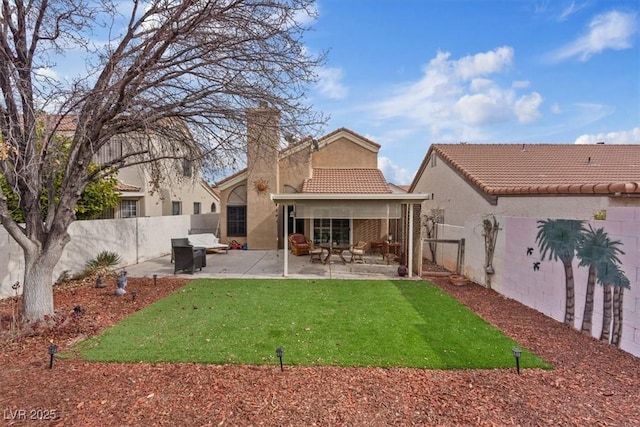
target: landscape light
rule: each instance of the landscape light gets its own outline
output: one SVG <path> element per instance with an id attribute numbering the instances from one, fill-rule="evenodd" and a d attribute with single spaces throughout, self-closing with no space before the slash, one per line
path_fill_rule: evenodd
<path id="1" fill-rule="evenodd" d="M 516 363 L 516 367 L 518 375 L 520 375 L 520 365 L 519 361 L 521 356 L 521 351 L 519 348 L 515 347 L 513 349 L 513 354 L 515 358 Z"/>
<path id="2" fill-rule="evenodd" d="M 51 343 L 48 348 L 48 353 L 50 357 L 49 365 L 49 369 L 52 369 L 53 367 L 54 355 L 57 353 L 58 349 L 57 345 Z"/>
<path id="3" fill-rule="evenodd" d="M 157 276 L 157 274 L 154 274 L 153 277 L 153 281 L 154 287 L 156 286 Z"/>
<path id="4" fill-rule="evenodd" d="M 102 275 L 98 275 L 96 279 L 95 284 L 97 288 L 101 288 L 105 287 L 104 283 L 103 282 Z"/>
<path id="5" fill-rule="evenodd" d="M 137 291 L 133 290 L 131 294 L 132 296 L 132 301 L 135 301 L 137 296 Z"/>
<path id="6" fill-rule="evenodd" d="M 283 354 L 283 349 L 282 347 L 278 347 L 276 350 L 276 354 L 279 359 L 281 371 L 283 371 L 283 360 L 282 362 Z"/>

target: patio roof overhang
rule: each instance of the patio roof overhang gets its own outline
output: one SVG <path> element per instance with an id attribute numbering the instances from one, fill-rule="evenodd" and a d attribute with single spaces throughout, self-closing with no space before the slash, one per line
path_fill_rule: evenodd
<path id="1" fill-rule="evenodd" d="M 394 201 L 400 203 L 419 203 L 430 199 L 430 194 L 414 193 L 324 193 L 284 193 L 282 194 L 271 194 L 271 198 L 275 203 L 282 204 L 293 204 L 298 201 L 335 200 L 341 201 L 360 200 Z"/>
<path id="2" fill-rule="evenodd" d="M 351 193 L 288 193 L 284 194 L 271 194 L 271 200 L 278 205 L 296 206 L 296 217 L 316 218 L 325 216 L 324 211 L 329 217 L 342 216 L 352 218 L 389 218 L 400 216 L 400 206 L 404 204 L 414 205 L 430 199 L 430 195 L 418 193 L 365 193 L 361 194 Z M 288 234 L 287 221 L 284 221 L 284 275 L 288 276 Z M 413 209 L 408 209 L 409 221 L 408 245 L 413 248 Z M 412 266 L 413 250 L 408 252 L 408 265 Z M 409 278 L 413 275 L 410 267 L 409 268 Z"/>

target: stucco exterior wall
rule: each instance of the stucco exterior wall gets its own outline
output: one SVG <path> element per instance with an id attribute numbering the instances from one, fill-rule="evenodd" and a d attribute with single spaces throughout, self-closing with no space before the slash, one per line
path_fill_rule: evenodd
<path id="1" fill-rule="evenodd" d="M 299 193 L 302 189 L 302 185 L 305 179 L 311 177 L 311 156 L 310 149 L 306 148 L 292 154 L 279 160 L 280 182 L 280 186 L 277 192 L 284 193 L 292 192 L 291 188 L 295 189 Z"/>
<path id="2" fill-rule="evenodd" d="M 323 147 L 318 151 L 312 153 L 312 166 L 315 168 L 377 168 L 377 153 L 354 143 L 343 137 Z"/>

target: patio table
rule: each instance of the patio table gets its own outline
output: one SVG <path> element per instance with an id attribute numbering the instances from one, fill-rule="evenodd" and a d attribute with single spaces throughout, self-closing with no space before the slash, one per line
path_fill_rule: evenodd
<path id="1" fill-rule="evenodd" d="M 327 243 L 318 245 L 323 249 L 327 250 L 328 253 L 326 257 L 323 262 L 324 264 L 328 263 L 332 255 L 338 255 L 342 261 L 343 264 L 346 264 L 346 260 L 343 256 L 343 252 L 349 249 L 350 245 L 337 244 L 339 245 L 333 245 Z"/>

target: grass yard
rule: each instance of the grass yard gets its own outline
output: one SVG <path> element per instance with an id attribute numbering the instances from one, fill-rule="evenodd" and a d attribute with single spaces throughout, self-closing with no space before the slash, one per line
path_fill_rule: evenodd
<path id="1" fill-rule="evenodd" d="M 318 280 L 200 279 L 191 282 L 179 291 L 128 317 L 99 336 L 83 342 L 76 348 L 85 360 L 113 362 L 189 362 L 223 364 L 277 364 L 276 347 L 284 348 L 284 365 L 378 366 L 383 367 L 397 366 L 440 369 L 506 368 L 516 366 L 511 348 L 520 346 L 429 282 L 417 281 Z M 548 364 L 522 348 L 521 367 L 550 368 Z"/>

